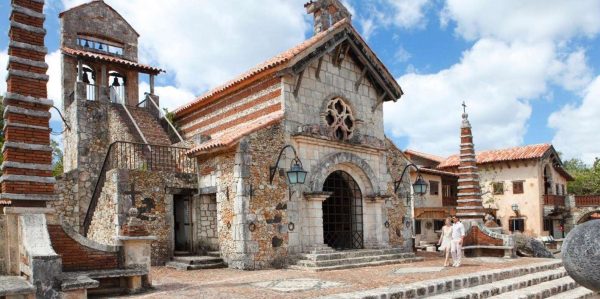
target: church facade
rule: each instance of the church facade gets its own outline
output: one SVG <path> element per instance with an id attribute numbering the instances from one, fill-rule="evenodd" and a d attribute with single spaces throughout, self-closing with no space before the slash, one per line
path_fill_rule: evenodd
<path id="1" fill-rule="evenodd" d="M 305 7 L 314 17 L 314 35 L 299 45 L 276 56 L 175 110 L 172 124 L 161 113 L 159 98 L 153 91 L 154 78 L 163 71 L 137 62 L 137 33 L 116 11 L 102 1 L 93 1 L 62 13 L 63 83 L 66 121 L 71 126 L 65 133 L 65 174 L 59 179 L 58 188 L 62 200 L 53 204 L 64 221 L 68 221 L 90 239 L 106 244 L 114 244 L 130 208 L 136 207 L 149 232 L 158 238 L 152 245 L 152 264 L 163 264 L 176 255 L 202 255 L 216 251 L 229 267 L 244 269 L 283 267 L 293 262 L 299 254 L 362 249 L 396 249 L 407 253 L 412 247 L 412 221 L 408 202 L 394 194 L 394 186 L 407 159 L 383 133 L 383 103 L 400 99 L 403 90 L 352 25 L 351 16 L 338 0 L 309 1 Z M 150 89 L 144 96 L 138 94 L 138 77 L 141 73 L 149 75 Z M 292 182 L 290 170 L 306 170 L 305 179 Z"/>

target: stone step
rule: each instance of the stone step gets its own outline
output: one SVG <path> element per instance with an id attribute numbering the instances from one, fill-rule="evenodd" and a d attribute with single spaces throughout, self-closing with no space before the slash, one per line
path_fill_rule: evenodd
<path id="1" fill-rule="evenodd" d="M 503 280 L 540 272 L 552 270 L 556 269 L 562 266 L 562 261 L 558 260 L 553 260 L 529 265 L 464 274 L 417 282 L 418 283 L 394 285 L 386 287 L 354 292 L 344 293 L 321 297 L 330 299 L 353 298 L 421 298 L 428 296 L 432 296 L 480 285 L 492 283 Z"/>
<path id="2" fill-rule="evenodd" d="M 338 270 L 350 269 L 364 267 L 380 266 L 384 265 L 409 263 L 421 261 L 424 259 L 420 257 L 413 257 L 411 258 L 406 258 L 386 260 L 375 261 L 360 263 L 341 264 L 332 266 L 309 266 L 293 265 L 288 268 L 290 269 L 315 272 Z"/>
<path id="3" fill-rule="evenodd" d="M 212 269 L 221 268 L 225 268 L 226 266 L 223 262 L 219 262 L 202 264 L 191 264 L 172 261 L 166 263 L 166 267 L 167 267 L 179 270 L 187 271 L 192 270 Z"/>
<path id="4" fill-rule="evenodd" d="M 530 287 L 509 292 L 491 297 L 489 298 L 508 298 L 521 299 L 546 298 L 577 288 L 578 284 L 569 276 L 565 276 L 565 277 L 541 283 Z"/>
<path id="5" fill-rule="evenodd" d="M 207 251 L 207 256 L 216 257 L 220 258 L 221 256 L 220 251 L 209 251 L 208 253 Z"/>
<path id="6" fill-rule="evenodd" d="M 436 299 L 447 299 L 470 298 L 486 298 L 492 296 L 501 296 L 504 298 L 512 298 L 510 297 L 504 297 L 503 294 L 517 290 L 526 288 L 546 282 L 562 278 L 568 275 L 565 269 L 561 267 L 557 269 L 539 272 L 516 277 L 497 281 L 496 281 L 447 293 L 427 298 Z"/>
<path id="7" fill-rule="evenodd" d="M 220 257 L 208 256 L 176 256 L 172 258 L 172 261 L 180 263 L 183 263 L 191 265 L 202 264 L 208 264 L 221 262 L 223 261 Z"/>
<path id="8" fill-rule="evenodd" d="M 600 299 L 600 295 L 596 294 L 595 292 L 584 287 L 578 287 L 571 290 L 554 295 L 550 297 L 547 298 L 550 299 L 584 299 L 593 298 L 596 296 Z"/>
<path id="9" fill-rule="evenodd" d="M 389 249 L 367 249 L 355 250 L 337 251 L 322 253 L 320 252 L 315 254 L 311 253 L 304 253 L 299 256 L 301 260 L 310 260 L 314 261 L 327 260 L 343 259 L 370 256 L 375 256 L 391 254 L 402 254 L 406 253 L 403 249 L 397 248 L 393 248 Z"/>
<path id="10" fill-rule="evenodd" d="M 309 267 L 325 267 L 343 265 L 357 264 L 361 264 L 371 262 L 402 259 L 413 258 L 416 256 L 412 253 L 403 253 L 399 254 L 372 255 L 347 258 L 342 258 L 326 260 L 299 260 L 297 263 L 298 266 Z"/>

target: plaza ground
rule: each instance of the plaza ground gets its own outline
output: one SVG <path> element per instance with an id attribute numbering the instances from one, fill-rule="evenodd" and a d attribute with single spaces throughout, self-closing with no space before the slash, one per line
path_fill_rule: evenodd
<path id="1" fill-rule="evenodd" d="M 413 263 L 361 268 L 314 273 L 294 270 L 281 269 L 254 271 L 245 271 L 230 269 L 220 269 L 193 271 L 179 271 L 164 267 L 153 267 L 151 272 L 154 289 L 146 293 L 127 297 L 129 298 L 311 298 L 326 295 L 356 291 L 388 286 L 405 284 L 445 277 L 494 269 L 505 268 L 549 261 L 549 259 L 529 258 L 506 259 L 498 258 L 464 258 L 461 268 L 443 268 L 443 259 L 435 253 L 419 253 L 425 260 Z"/>

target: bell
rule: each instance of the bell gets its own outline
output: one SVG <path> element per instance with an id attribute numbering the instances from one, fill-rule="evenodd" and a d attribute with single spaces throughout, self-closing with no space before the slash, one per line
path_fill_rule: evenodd
<path id="1" fill-rule="evenodd" d="M 112 85 L 113 86 L 121 86 L 121 84 L 119 82 L 118 77 L 114 77 L 114 79 Z"/>
<path id="2" fill-rule="evenodd" d="M 88 47 L 90 47 L 89 44 L 88 40 L 85 40 L 85 42 L 84 47 L 90 48 Z"/>
<path id="3" fill-rule="evenodd" d="M 84 71 L 82 81 L 87 84 L 90 84 L 89 77 L 88 79 L 88 74 L 89 73 L 85 72 Z"/>
<path id="4" fill-rule="evenodd" d="M 99 48 L 97 49 L 102 50 L 103 50 L 103 45 L 101 44 L 99 44 Z"/>

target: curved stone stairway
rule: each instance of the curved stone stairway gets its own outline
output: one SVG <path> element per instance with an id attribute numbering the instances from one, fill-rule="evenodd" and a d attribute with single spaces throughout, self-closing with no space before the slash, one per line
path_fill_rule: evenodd
<path id="1" fill-rule="evenodd" d="M 498 298 L 523 299 L 544 298 L 563 299 L 598 298 L 594 292 L 579 286 L 573 279 L 569 277 L 560 260 L 556 260 L 532 265 L 520 266 L 510 268 L 493 270 L 447 277 L 404 285 L 393 286 L 363 291 L 333 295 L 324 297 L 329 299 L 348 298 L 399 298 L 464 299 Z"/>
<path id="2" fill-rule="evenodd" d="M 331 249 L 321 249 L 307 253 L 300 254 L 299 259 L 296 264 L 289 267 L 291 269 L 310 271 L 317 272 L 323 271 L 347 269 L 354 268 L 372 266 L 377 266 L 391 264 L 397 264 L 414 262 L 424 260 L 420 257 L 416 257 L 414 253 L 410 252 L 406 252 L 402 249 L 396 248 L 390 248 L 388 249 L 366 249 L 338 251 Z"/>
<path id="3" fill-rule="evenodd" d="M 191 270 L 211 269 L 220 268 L 225 268 L 226 265 L 220 256 L 220 252 L 208 252 L 208 254 L 204 256 L 176 256 L 172 258 L 172 261 L 166 263 L 166 267 L 184 271 Z"/>

